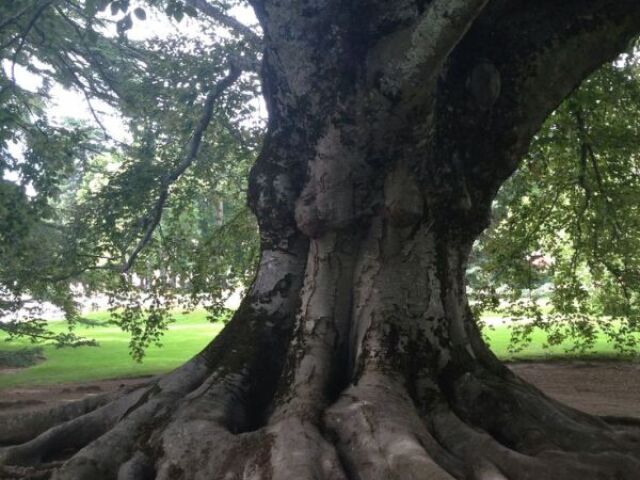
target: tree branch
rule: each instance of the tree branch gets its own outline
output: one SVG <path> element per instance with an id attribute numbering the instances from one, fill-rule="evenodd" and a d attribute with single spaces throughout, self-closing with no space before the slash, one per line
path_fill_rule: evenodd
<path id="1" fill-rule="evenodd" d="M 21 38 L 15 51 L 12 56 L 11 67 L 11 79 L 14 85 L 16 83 L 15 74 L 15 66 L 19 55 L 21 51 L 25 44 L 26 40 L 35 24 L 45 11 L 52 4 L 52 0 L 50 0 L 43 3 L 36 11 L 33 16 L 30 20 L 25 29 L 17 38 Z"/>
<path id="2" fill-rule="evenodd" d="M 236 65 L 232 64 L 228 75 L 224 78 L 211 89 L 206 98 L 202 114 L 186 149 L 186 154 L 180 163 L 164 177 L 161 183 L 159 196 L 151 212 L 145 219 L 146 228 L 143 236 L 121 268 L 122 273 L 128 272 L 133 265 L 137 257 L 150 240 L 161 219 L 163 210 L 169 195 L 169 189 L 187 169 L 193 163 L 199 152 L 203 135 L 211 120 L 215 103 L 224 92 L 228 88 L 237 80 L 242 72 Z"/>
<path id="3" fill-rule="evenodd" d="M 0 23 L 0 30 L 1 30 L 11 23 L 13 23 L 21 17 L 26 13 L 32 10 L 33 6 L 31 5 L 27 5 L 27 6 L 14 15 L 1 22 Z"/>
<path id="4" fill-rule="evenodd" d="M 411 32 L 408 46 L 403 57 L 399 60 L 391 63 L 389 70 L 384 74 L 381 83 L 383 93 L 394 96 L 401 95 L 409 89 L 417 87 L 424 91 L 424 84 L 435 78 L 440 71 L 443 63 L 457 44 L 463 37 L 489 0 L 434 0 L 418 20 Z"/>
<path id="5" fill-rule="evenodd" d="M 232 16 L 228 15 L 220 8 L 211 4 L 206 0 L 186 0 L 185 3 L 194 8 L 243 37 L 255 46 L 259 46 L 263 38 L 249 27 L 245 25 Z"/>
<path id="6" fill-rule="evenodd" d="M 447 134 L 437 141 L 446 143 L 446 135 L 454 134 L 463 140 L 455 147 L 463 162 L 466 184 L 476 202 L 487 192 L 494 192 L 517 167 L 531 140 L 546 118 L 583 79 L 606 61 L 611 61 L 626 48 L 632 38 L 640 32 L 640 8 L 636 0 L 621 0 L 612 3 L 605 0 L 573 0 L 567 3 L 514 0 L 511 2 L 491 2 L 450 57 L 445 82 L 450 86 L 441 92 L 440 104 L 442 113 L 455 117 Z M 469 80 L 479 62 L 486 62 L 500 77 L 500 93 L 489 109 L 481 107 L 469 92 Z M 443 158 L 456 153 L 450 150 Z"/>

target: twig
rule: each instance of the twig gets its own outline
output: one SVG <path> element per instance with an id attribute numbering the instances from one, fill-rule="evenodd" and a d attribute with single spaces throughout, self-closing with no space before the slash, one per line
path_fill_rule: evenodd
<path id="1" fill-rule="evenodd" d="M 58 54 L 57 57 L 61 63 L 67 70 L 70 75 L 73 82 L 83 95 L 88 108 L 93 118 L 102 132 L 105 140 L 109 140 L 120 146 L 125 146 L 127 145 L 111 136 L 101 120 L 93 106 L 90 93 L 98 93 L 94 85 L 85 85 L 84 83 L 73 69 L 73 67 L 68 64 L 62 55 Z M 91 83 L 91 78 L 86 79 Z"/>
<path id="2" fill-rule="evenodd" d="M 1 30 L 9 24 L 14 22 L 22 16 L 33 8 L 32 5 L 29 5 L 23 9 L 13 16 L 0 23 L 0 30 Z"/>
<path id="3" fill-rule="evenodd" d="M 38 9 L 27 25 L 26 29 L 20 36 L 20 41 L 12 57 L 11 74 L 11 79 L 14 86 L 16 82 L 15 77 L 15 67 L 17 60 L 17 58 L 22 49 L 31 30 L 34 26 L 36 22 L 48 7 L 51 5 L 52 1 L 47 1 L 42 4 Z"/>
<path id="4" fill-rule="evenodd" d="M 233 17 L 227 14 L 220 8 L 211 4 L 206 0 L 186 0 L 186 4 L 200 11 L 206 15 L 244 37 L 248 41 L 256 46 L 261 44 L 262 39 L 256 32 Z"/>

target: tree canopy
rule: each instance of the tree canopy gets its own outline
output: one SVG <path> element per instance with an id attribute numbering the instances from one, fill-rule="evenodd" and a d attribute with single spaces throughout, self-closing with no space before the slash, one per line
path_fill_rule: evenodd
<path id="1" fill-rule="evenodd" d="M 251 281 L 259 249 L 256 225 L 245 204 L 246 180 L 264 134 L 264 123 L 256 112 L 260 90 L 256 72 L 261 50 L 259 29 L 240 23 L 229 11 L 242 2 L 162 1 L 5 1 L 0 7 L 0 104 L 0 170 L 5 179 L 0 182 L 0 313 L 5 314 L 22 308 L 27 300 L 50 301 L 64 309 L 71 323 L 80 316 L 74 301 L 79 284 L 87 292 L 104 292 L 110 297 L 116 321 L 133 335 L 132 352 L 140 358 L 146 345 L 160 336 L 173 308 L 200 305 L 219 307 L 225 295 Z M 525 342 L 533 327 L 546 328 L 551 343 L 573 336 L 579 348 L 589 348 L 600 325 L 621 351 L 635 351 L 640 327 L 639 199 L 640 73 L 633 45 L 627 54 L 593 74 L 554 113 L 539 132 L 524 165 L 503 188 L 494 207 L 494 224 L 477 246 L 469 272 L 474 306 L 525 319 L 514 338 Z M 47 107 L 59 86 L 81 93 L 93 117 L 92 123 L 53 117 Z M 0 323 L 0 327 L 11 335 L 51 338 L 36 312 L 31 320 Z M 135 41 L 130 34 L 152 21 L 171 22 L 171 34 Z M 112 137 L 101 121 L 105 108 L 117 111 L 127 128 L 126 139 Z M 36 88 L 24 85 L 19 79 L 29 74 L 38 79 Z M 82 341 L 71 334 L 54 338 L 63 343 Z M 545 307 L 538 301 L 541 294 L 550 301 Z"/>

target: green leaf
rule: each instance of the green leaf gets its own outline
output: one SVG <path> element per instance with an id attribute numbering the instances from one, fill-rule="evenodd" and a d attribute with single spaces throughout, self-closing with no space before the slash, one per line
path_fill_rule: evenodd
<path id="1" fill-rule="evenodd" d="M 185 5 L 183 8 L 185 14 L 190 17 L 192 18 L 196 18 L 198 14 L 197 10 L 193 7 L 189 5 Z"/>
<path id="2" fill-rule="evenodd" d="M 133 23 L 130 14 L 127 14 L 120 20 L 116 23 L 117 30 L 120 35 L 122 35 L 127 31 L 132 28 Z"/>
<path id="3" fill-rule="evenodd" d="M 136 17 L 140 20 L 146 20 L 146 14 L 145 10 L 139 7 L 133 10 Z"/>
<path id="4" fill-rule="evenodd" d="M 92 29 L 88 29 L 86 33 L 86 36 L 89 43 L 95 45 L 97 42 L 98 38 L 98 34 Z"/>
<path id="5" fill-rule="evenodd" d="M 86 0 L 84 7 L 84 10 L 86 14 L 92 17 L 97 13 L 98 9 L 98 1 L 96 0 Z"/>
<path id="6" fill-rule="evenodd" d="M 173 14 L 174 19 L 178 22 L 182 22 L 181 21 L 184 17 L 184 11 L 181 5 L 182 4 L 178 4 Z"/>
<path id="7" fill-rule="evenodd" d="M 100 13 L 101 12 L 105 11 L 111 2 L 111 0 L 96 0 L 95 4 L 96 2 L 97 9 Z"/>

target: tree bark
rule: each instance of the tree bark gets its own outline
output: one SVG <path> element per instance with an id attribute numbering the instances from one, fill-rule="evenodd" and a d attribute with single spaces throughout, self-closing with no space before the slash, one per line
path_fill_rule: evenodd
<path id="1" fill-rule="evenodd" d="M 478 479 L 635 479 L 640 471 L 640 429 L 637 422 L 600 419 L 559 404 L 512 374 L 485 346 L 470 312 L 465 293 L 465 266 L 474 241 L 489 222 L 491 203 L 500 185 L 513 173 L 544 119 L 593 69 L 616 56 L 640 30 L 640 5 L 634 0 L 511 0 L 354 1 L 254 1 L 264 31 L 263 88 L 269 111 L 269 126 L 262 153 L 251 173 L 249 200 L 261 228 L 262 257 L 254 284 L 229 325 L 204 351 L 174 373 L 118 399 L 82 407 L 75 419 L 56 412 L 57 423 L 30 421 L 31 440 L 4 448 L 0 454 L 7 479 L 53 475 L 57 479 L 416 479 L 439 478 Z M 17 438 L 15 423 L 6 422 L 5 444 Z"/>

